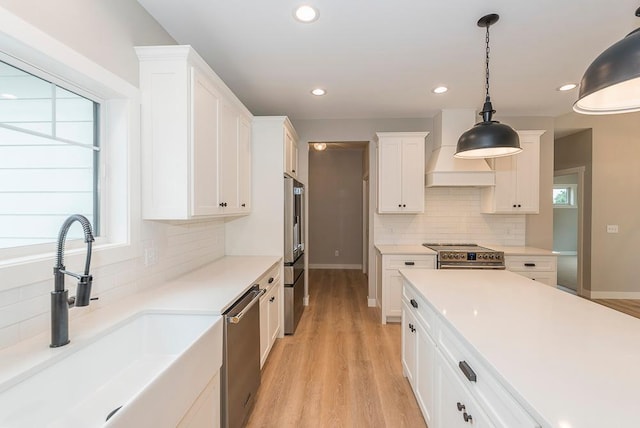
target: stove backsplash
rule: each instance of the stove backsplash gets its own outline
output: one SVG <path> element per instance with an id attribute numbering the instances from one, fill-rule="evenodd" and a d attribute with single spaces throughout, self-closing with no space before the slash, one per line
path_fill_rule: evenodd
<path id="1" fill-rule="evenodd" d="M 490 243 L 509 246 L 516 246 L 525 245 L 526 221 L 525 215 L 508 215 L 480 214 L 480 188 L 466 187 L 445 187 L 441 188 L 425 188 L 425 213 L 415 215 L 375 215 L 375 243 L 380 244 L 413 244 L 427 242 L 451 242 Z"/>

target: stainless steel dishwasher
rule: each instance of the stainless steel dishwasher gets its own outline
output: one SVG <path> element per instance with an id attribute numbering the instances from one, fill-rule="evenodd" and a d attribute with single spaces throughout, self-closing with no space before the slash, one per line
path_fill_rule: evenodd
<path id="1" fill-rule="evenodd" d="M 256 285 L 235 302 L 224 314 L 223 351 L 223 363 L 221 373 L 221 427 L 226 428 L 235 428 L 244 426 L 255 402 L 255 397 L 261 380 L 260 367 L 260 335 L 259 298 L 265 292 Z"/>

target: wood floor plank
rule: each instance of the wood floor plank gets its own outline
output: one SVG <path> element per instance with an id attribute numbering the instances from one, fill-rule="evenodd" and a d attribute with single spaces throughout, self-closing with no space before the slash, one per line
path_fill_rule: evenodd
<path id="1" fill-rule="evenodd" d="M 400 324 L 381 325 L 379 309 L 367 307 L 367 277 L 357 270 L 309 270 L 310 305 L 306 308 L 295 335 L 277 340 L 263 369 L 261 385 L 257 395 L 256 404 L 248 422 L 247 427 L 346 427 L 406 427 L 417 428 L 426 426 L 407 380 L 402 374 Z"/>

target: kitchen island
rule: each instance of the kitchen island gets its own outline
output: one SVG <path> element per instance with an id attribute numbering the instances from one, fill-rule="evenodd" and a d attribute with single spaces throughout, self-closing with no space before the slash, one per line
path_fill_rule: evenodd
<path id="1" fill-rule="evenodd" d="M 403 357 L 404 369 L 430 427 L 468 426 L 466 419 L 473 420 L 475 426 L 544 427 L 571 428 L 594 427 L 625 427 L 638 426 L 636 389 L 640 382 L 640 320 L 506 271 L 425 270 L 400 270 L 404 279 L 403 300 Z"/>

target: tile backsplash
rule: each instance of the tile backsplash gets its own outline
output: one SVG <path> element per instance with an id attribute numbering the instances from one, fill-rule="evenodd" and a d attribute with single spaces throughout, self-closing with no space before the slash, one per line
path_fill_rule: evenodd
<path id="1" fill-rule="evenodd" d="M 450 242 L 489 243 L 510 246 L 525 245 L 526 220 L 525 215 L 480 214 L 480 188 L 468 187 L 435 187 L 425 189 L 425 213 L 413 215 L 375 215 L 375 243 L 380 244 L 413 244 L 427 242 Z"/>
<path id="2" fill-rule="evenodd" d="M 141 254 L 135 258 L 112 264 L 90 269 L 94 278 L 92 296 L 100 298 L 87 307 L 70 309 L 70 317 L 72 318 L 139 291 L 159 286 L 173 278 L 224 256 L 224 220 L 214 220 L 203 222 L 143 222 L 142 230 Z M 53 289 L 53 273 L 50 280 L 28 284 L 0 292 L 0 349 L 48 330 L 50 319 L 50 293 Z M 66 287 L 71 295 L 75 294 L 76 279 L 66 277 Z M 145 249 L 153 248 L 155 255 L 155 263 L 145 263 Z"/>

